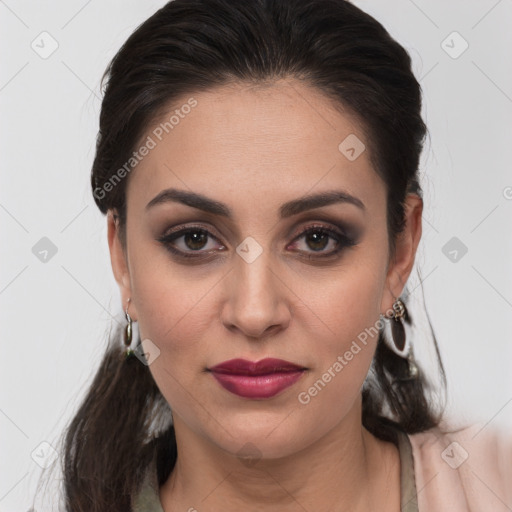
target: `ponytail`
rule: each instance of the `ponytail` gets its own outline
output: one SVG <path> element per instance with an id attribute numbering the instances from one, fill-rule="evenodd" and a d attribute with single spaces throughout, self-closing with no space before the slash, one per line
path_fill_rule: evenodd
<path id="1" fill-rule="evenodd" d="M 375 436 L 383 440 L 397 443 L 396 430 L 411 434 L 421 432 L 439 425 L 444 413 L 444 403 L 429 403 L 429 397 L 428 392 L 432 389 L 437 390 L 444 390 L 446 383 L 444 368 L 439 354 L 437 342 L 433 332 L 431 332 L 436 353 L 439 373 L 443 386 L 438 389 L 429 382 L 419 365 L 418 374 L 415 378 L 409 378 L 409 363 L 407 359 L 398 355 L 389 347 L 384 333 L 381 329 L 371 367 L 363 388 L 362 397 L 362 424 Z M 405 321 L 409 326 L 413 324 L 409 309 Z M 410 342 L 414 347 L 414 339 Z"/>
<path id="2" fill-rule="evenodd" d="M 76 512 L 125 512 L 130 510 L 131 494 L 141 485 L 144 474 L 152 459 L 160 453 L 159 469 L 161 474 L 165 469 L 160 461 L 164 455 L 168 467 L 170 461 L 174 464 L 172 456 L 175 445 L 174 429 L 168 425 L 170 408 L 153 379 L 148 367 L 135 358 L 126 358 L 121 344 L 111 342 L 101 362 L 88 393 L 68 427 L 65 434 L 63 467 L 66 510 Z M 168 423 L 163 435 L 155 437 L 154 426 Z M 120 340 L 122 332 L 119 327 L 114 340 Z M 173 466 L 167 468 L 167 477 Z M 162 445 L 169 440 L 169 446 Z"/>

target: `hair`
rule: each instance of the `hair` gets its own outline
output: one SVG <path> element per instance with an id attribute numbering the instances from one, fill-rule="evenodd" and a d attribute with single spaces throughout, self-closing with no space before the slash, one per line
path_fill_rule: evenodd
<path id="1" fill-rule="evenodd" d="M 93 197 L 101 212 L 114 211 L 119 222 L 119 236 L 126 249 L 126 179 L 119 179 L 119 170 L 129 161 L 149 126 L 187 95 L 229 84 L 270 84 L 280 79 L 296 79 L 321 92 L 336 106 L 353 115 L 362 124 L 372 165 L 385 184 L 387 193 L 387 220 L 390 254 L 394 252 L 396 238 L 405 227 L 405 202 L 407 194 L 422 195 L 418 177 L 418 166 L 427 130 L 421 116 L 421 87 L 411 71 L 411 60 L 406 50 L 396 42 L 379 22 L 346 0 L 175 0 L 166 4 L 136 29 L 109 63 L 101 82 L 104 94 L 91 178 Z M 170 408 L 154 381 L 148 367 L 134 359 L 125 359 L 120 328 L 110 342 L 87 394 L 66 429 L 63 464 L 66 511 L 131 511 L 131 496 L 138 488 L 151 460 L 156 459 L 160 486 L 167 479 L 175 464 L 177 455 L 174 428 L 169 418 Z M 362 394 L 362 424 L 373 434 L 383 440 L 396 440 L 395 430 L 413 434 L 439 425 L 443 413 L 428 398 L 429 383 L 422 371 L 417 379 L 397 380 L 406 370 L 408 362 L 394 353 L 385 343 L 384 334 L 380 332 L 372 367 Z M 442 377 L 444 372 L 434 336 L 434 342 Z M 157 433 L 154 425 L 163 427 Z"/>

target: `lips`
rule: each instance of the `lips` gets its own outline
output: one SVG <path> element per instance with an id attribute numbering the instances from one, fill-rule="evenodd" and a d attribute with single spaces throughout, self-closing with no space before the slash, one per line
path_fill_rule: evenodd
<path id="1" fill-rule="evenodd" d="M 233 359 L 219 364 L 209 369 L 213 376 L 222 387 L 234 394 L 245 398 L 256 399 L 263 399 L 273 397 L 299 380 L 305 372 L 307 368 L 279 359 L 267 358 L 257 362 L 253 362 L 242 359 Z"/>
<path id="2" fill-rule="evenodd" d="M 284 373 L 302 370 L 306 369 L 305 368 L 281 359 L 267 358 L 257 362 L 253 362 L 243 359 L 233 359 L 219 364 L 211 368 L 210 371 L 225 374 L 252 375 L 263 375 L 273 373 Z"/>

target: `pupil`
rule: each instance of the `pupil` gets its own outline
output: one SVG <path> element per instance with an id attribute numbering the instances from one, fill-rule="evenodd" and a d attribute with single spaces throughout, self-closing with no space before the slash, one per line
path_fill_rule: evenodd
<path id="1" fill-rule="evenodd" d="M 310 245 L 310 248 L 315 249 L 322 249 L 326 247 L 326 244 L 328 240 L 328 238 L 327 234 L 316 231 L 309 235 L 308 240 L 312 240 L 313 242 L 313 246 Z M 320 242 L 320 246 L 314 246 L 319 242 Z"/>
<path id="2" fill-rule="evenodd" d="M 187 246 L 191 249 L 199 249 L 203 247 L 205 243 L 206 235 L 205 233 L 197 232 L 192 232 L 194 233 L 189 233 L 185 235 L 185 242 Z M 190 240 L 192 243 L 188 243 Z"/>

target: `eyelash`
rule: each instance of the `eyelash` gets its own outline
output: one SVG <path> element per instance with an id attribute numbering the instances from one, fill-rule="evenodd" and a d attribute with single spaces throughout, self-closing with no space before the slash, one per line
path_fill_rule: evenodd
<path id="1" fill-rule="evenodd" d="M 356 245 L 356 241 L 341 232 L 323 225 L 313 224 L 306 227 L 294 238 L 294 242 L 311 233 L 320 233 L 323 235 L 327 235 L 338 243 L 337 248 L 331 251 L 326 255 L 315 256 L 315 251 L 310 252 L 314 256 L 306 256 L 307 259 L 312 259 L 331 258 L 337 255 L 344 248 Z M 174 231 L 157 239 L 160 242 L 173 254 L 181 258 L 205 258 L 204 251 L 199 250 L 195 251 L 184 252 L 173 247 L 172 242 L 190 233 L 198 233 L 205 234 L 209 238 L 213 239 L 220 243 L 216 237 L 203 227 L 199 226 L 192 226 Z"/>

